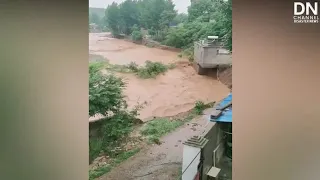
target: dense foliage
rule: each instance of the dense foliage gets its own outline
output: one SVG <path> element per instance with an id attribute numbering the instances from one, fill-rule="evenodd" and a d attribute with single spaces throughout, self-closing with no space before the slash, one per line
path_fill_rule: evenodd
<path id="1" fill-rule="evenodd" d="M 105 15 L 106 23 L 111 31 L 111 33 L 115 36 L 119 36 L 120 34 L 120 30 L 119 25 L 120 27 L 120 22 L 119 20 L 121 16 L 120 15 L 119 9 L 120 9 L 117 3 L 113 2 L 112 4 L 107 7 Z"/>
<path id="2" fill-rule="evenodd" d="M 122 109 L 126 109 L 126 103 L 122 91 L 125 85 L 121 79 L 111 74 L 105 75 L 100 72 L 101 64 L 97 63 L 93 63 L 89 65 L 89 116 L 94 116 L 92 115 L 100 114 L 104 116 L 109 116 L 107 115 L 115 114 Z"/>
<path id="3" fill-rule="evenodd" d="M 127 0 L 119 4 L 115 3 L 115 2 L 108 6 L 106 10 L 106 20 L 109 27 L 114 35 L 121 33 L 128 35 L 132 33 L 133 29 L 132 29 L 135 25 L 146 29 L 152 29 L 160 30 L 168 27 L 171 22 L 176 16 L 177 13 L 174 9 L 174 3 L 170 0 L 138 0 L 140 1 L 132 0 Z"/>
<path id="4" fill-rule="evenodd" d="M 228 49 L 232 50 L 232 4 L 231 0 L 226 1 L 220 0 L 200 0 L 192 3 L 188 10 L 188 21 L 182 25 L 171 29 L 166 38 L 165 44 L 179 48 L 188 48 L 193 45 L 193 41 L 198 41 L 199 39 L 203 39 L 210 35 L 215 35 L 220 37 Z"/>
<path id="5" fill-rule="evenodd" d="M 136 26 L 148 30 L 148 34 L 152 36 L 153 39 L 167 45 L 186 49 L 192 47 L 194 41 L 205 38 L 210 35 L 215 35 L 220 37 L 228 49 L 232 50 L 232 0 L 199 0 L 191 3 L 188 9 L 188 14 L 178 14 L 172 1 L 173 0 L 127 0 L 119 4 L 114 3 L 108 6 L 106 10 L 106 21 L 112 33 L 116 36 L 122 33 L 128 35 L 133 35 L 140 38 L 140 34 L 136 31 L 133 33 L 133 27 Z"/>
<path id="6" fill-rule="evenodd" d="M 102 64 L 98 63 L 91 63 L 89 66 L 89 116 L 100 114 L 106 117 L 99 121 L 90 124 L 90 132 L 96 132 L 93 137 L 91 133 L 89 144 L 90 162 L 95 158 L 102 152 L 102 153 L 106 152 L 110 155 L 114 147 L 119 144 L 119 140 L 130 132 L 132 126 L 136 119 L 137 113 L 137 108 L 131 111 L 127 109 L 127 105 L 123 93 L 123 88 L 125 87 L 125 83 L 119 78 L 112 74 L 105 74 L 101 73 Z"/>
<path id="7" fill-rule="evenodd" d="M 132 27 L 132 31 L 131 36 L 132 40 L 137 41 L 141 41 L 143 37 L 143 36 L 140 29 L 137 25 L 135 25 Z"/>

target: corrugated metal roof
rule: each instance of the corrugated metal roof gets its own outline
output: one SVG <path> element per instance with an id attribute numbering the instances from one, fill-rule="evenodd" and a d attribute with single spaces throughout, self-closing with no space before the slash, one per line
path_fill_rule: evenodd
<path id="1" fill-rule="evenodd" d="M 215 119 L 211 119 L 211 117 L 209 117 L 210 121 L 215 122 L 232 122 L 232 104 L 231 106 L 225 109 L 219 117 Z M 226 97 L 222 100 L 222 101 L 217 104 L 216 108 L 220 108 L 226 106 L 227 104 L 232 102 L 232 93 L 231 93 Z"/>

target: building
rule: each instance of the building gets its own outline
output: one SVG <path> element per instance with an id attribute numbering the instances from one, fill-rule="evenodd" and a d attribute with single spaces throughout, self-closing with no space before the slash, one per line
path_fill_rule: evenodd
<path id="1" fill-rule="evenodd" d="M 231 180 L 232 174 L 232 105 L 232 93 L 230 93 L 216 105 L 212 108 L 210 113 L 207 119 L 212 123 L 209 129 L 201 135 L 193 137 L 188 140 L 184 143 L 183 155 L 182 176 L 182 180 L 221 180 L 222 177 L 225 180 Z"/>

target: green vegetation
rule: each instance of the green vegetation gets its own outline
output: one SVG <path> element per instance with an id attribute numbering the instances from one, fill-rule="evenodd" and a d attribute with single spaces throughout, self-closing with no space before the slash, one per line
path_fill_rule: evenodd
<path id="1" fill-rule="evenodd" d="M 144 127 L 142 127 L 141 132 L 142 135 L 146 136 L 149 142 L 149 143 L 153 143 L 160 144 L 160 138 L 165 135 L 173 131 L 187 122 L 191 121 L 194 118 L 198 115 L 201 115 L 205 109 L 212 107 L 214 103 L 205 104 L 205 103 L 201 101 L 197 101 L 194 108 L 184 116 L 179 118 L 157 118 L 153 120 L 146 123 Z"/>
<path id="2" fill-rule="evenodd" d="M 105 68 L 111 71 L 126 73 L 134 73 L 140 78 L 145 79 L 154 78 L 161 74 L 163 74 L 166 72 L 170 69 L 174 68 L 175 66 L 174 64 L 166 65 L 159 62 L 146 61 L 144 66 L 138 66 L 136 63 L 132 62 L 130 64 L 126 65 L 119 65 L 105 64 Z"/>
<path id="3" fill-rule="evenodd" d="M 170 22 L 173 20 L 177 13 L 174 9 L 174 5 L 171 0 L 142 0 L 138 1 L 134 0 L 127 0 L 119 4 L 115 3 L 108 6 L 106 10 L 106 20 L 108 25 L 114 34 L 114 35 L 118 35 L 115 33 L 122 33 L 128 35 L 132 34 L 132 29 L 134 25 L 147 29 L 151 29 L 160 30 L 165 28 L 169 26 Z"/>
<path id="4" fill-rule="evenodd" d="M 145 66 L 138 68 L 137 75 L 141 78 L 147 79 L 148 78 L 155 78 L 157 75 L 165 73 L 171 66 L 168 66 L 161 63 L 160 62 L 156 62 L 146 61 Z"/>
<path id="5" fill-rule="evenodd" d="M 107 62 L 109 61 L 104 57 L 100 55 L 93 54 L 89 54 L 89 62 L 91 63 L 95 63 L 100 62 L 98 63 Z"/>
<path id="6" fill-rule="evenodd" d="M 124 99 L 123 91 L 125 84 L 121 79 L 112 74 L 104 74 L 100 71 L 105 67 L 105 62 L 101 61 L 89 63 L 89 115 L 92 116 L 98 114 L 105 116 L 106 117 L 98 121 L 92 122 L 89 125 L 89 161 L 90 163 L 99 156 L 103 155 L 107 155 L 111 158 L 106 165 L 99 167 L 95 169 L 89 170 L 89 179 L 94 179 L 106 173 L 123 161 L 137 153 L 141 149 L 135 149 L 125 152 L 122 148 L 123 142 L 126 142 L 127 136 L 133 130 L 133 126 L 137 123 L 137 117 L 140 106 L 138 106 L 132 110 L 128 110 L 126 102 Z M 102 59 L 98 56 L 94 58 Z"/>
<path id="7" fill-rule="evenodd" d="M 132 29 L 133 30 L 131 36 L 132 40 L 135 41 L 141 41 L 143 38 L 143 36 L 138 26 L 136 25 L 134 25 Z"/>
<path id="8" fill-rule="evenodd" d="M 205 109 L 212 107 L 214 103 L 205 104 L 205 103 L 201 101 L 197 101 L 195 104 L 195 106 L 193 110 L 195 114 L 196 113 L 197 115 L 201 115 Z"/>
<path id="9" fill-rule="evenodd" d="M 126 65 L 109 65 L 107 69 L 119 72 L 130 72 L 134 73 L 139 77 L 144 79 L 153 78 L 157 77 L 158 75 L 163 74 L 169 70 L 169 69 L 173 69 L 175 66 L 175 64 L 172 64 L 166 65 L 159 62 L 146 61 L 144 66 L 138 66 L 136 63 L 132 62 L 130 64 Z"/>
<path id="10" fill-rule="evenodd" d="M 90 162 L 100 155 L 100 153 L 106 153 L 110 156 L 116 156 L 118 152 L 114 151 L 114 147 L 116 147 L 120 144 L 123 137 L 130 133 L 135 122 L 138 114 L 138 107 L 133 110 L 128 110 L 126 101 L 124 99 L 123 91 L 125 84 L 122 79 L 117 77 L 112 74 L 102 74 L 100 70 L 103 68 L 102 63 L 90 63 L 89 68 L 89 116 L 93 116 L 99 114 L 103 115 L 105 118 L 101 120 L 89 124 L 90 131 L 89 154 Z"/>
<path id="11" fill-rule="evenodd" d="M 179 48 L 187 49 L 193 46 L 193 42 L 198 40 L 203 39 L 210 35 L 216 35 L 221 37 L 227 48 L 231 50 L 232 46 L 232 41 L 231 37 L 232 29 L 232 0 L 225 1 L 221 0 L 200 0 L 192 4 L 188 9 L 188 21 L 182 25 L 171 29 L 166 38 L 165 44 Z"/>
<path id="12" fill-rule="evenodd" d="M 127 0 L 119 4 L 114 3 L 108 6 L 106 10 L 106 23 L 115 37 L 122 33 L 136 37 L 140 39 L 143 34 L 139 33 L 141 28 L 148 30 L 148 34 L 151 35 L 152 39 L 166 45 L 188 50 L 192 49 L 194 41 L 205 38 L 210 35 L 215 35 L 219 36 L 226 47 L 230 50 L 232 50 L 232 0 L 199 0 L 192 3 L 188 8 L 188 14 L 178 14 L 174 8 L 176 7 L 171 0 Z M 134 27 L 139 27 L 137 31 Z"/>
<path id="13" fill-rule="evenodd" d="M 89 66 L 89 115 L 92 116 L 97 114 L 101 114 L 107 117 L 111 113 L 115 113 L 125 111 L 126 105 L 122 91 L 125 86 L 124 82 L 119 78 L 111 74 L 105 75 L 101 73 L 102 63 L 91 63 Z"/>
<path id="14" fill-rule="evenodd" d="M 193 62 L 194 58 L 194 54 L 192 53 L 194 53 L 193 46 L 190 47 L 182 50 L 182 52 L 178 54 L 178 57 L 187 57 L 190 62 Z"/>
<path id="15" fill-rule="evenodd" d="M 122 65 L 110 64 L 107 60 L 100 56 L 95 56 L 90 60 L 92 61 L 91 66 L 100 69 L 106 69 L 112 72 L 130 73 L 134 73 L 139 77 L 144 79 L 153 78 L 157 77 L 159 74 L 163 74 L 169 70 L 175 68 L 175 64 L 172 64 L 166 65 L 159 62 L 146 61 L 144 66 L 139 66 L 134 62 L 132 62 L 127 65 Z M 111 75 L 107 76 L 105 77 L 111 77 L 109 76 Z M 110 76 L 113 77 L 115 76 Z"/>
<path id="16" fill-rule="evenodd" d="M 171 120 L 167 118 L 160 118 L 151 121 L 147 123 L 143 129 L 142 128 L 141 134 L 147 136 L 148 139 L 150 143 L 154 143 L 159 144 L 160 142 L 160 137 L 175 130 L 177 128 L 181 126 L 185 122 L 176 120 Z"/>
<path id="17" fill-rule="evenodd" d="M 118 165 L 122 162 L 128 159 L 133 156 L 141 150 L 139 149 L 135 149 L 125 152 L 123 152 L 116 157 L 118 158 L 113 159 L 111 163 L 97 168 L 98 169 L 90 170 L 89 171 L 89 180 L 92 180 L 97 178 L 111 171 L 112 168 L 117 166 Z"/>
<path id="18" fill-rule="evenodd" d="M 188 15 L 184 13 L 179 13 L 181 14 L 177 14 L 176 17 L 174 17 L 172 21 L 172 25 L 177 25 L 175 26 L 182 24 L 182 23 L 186 23 L 188 20 Z"/>

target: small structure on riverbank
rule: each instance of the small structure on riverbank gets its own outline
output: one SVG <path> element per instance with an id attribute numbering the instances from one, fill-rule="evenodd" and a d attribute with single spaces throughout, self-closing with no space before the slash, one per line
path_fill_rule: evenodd
<path id="1" fill-rule="evenodd" d="M 194 42 L 194 60 L 196 64 L 196 70 L 199 75 L 204 75 L 208 73 L 210 69 L 216 69 L 222 67 L 229 67 L 232 63 L 231 52 L 224 48 L 223 44 L 219 41 L 219 37 L 217 36 L 208 36 L 207 39 Z"/>

